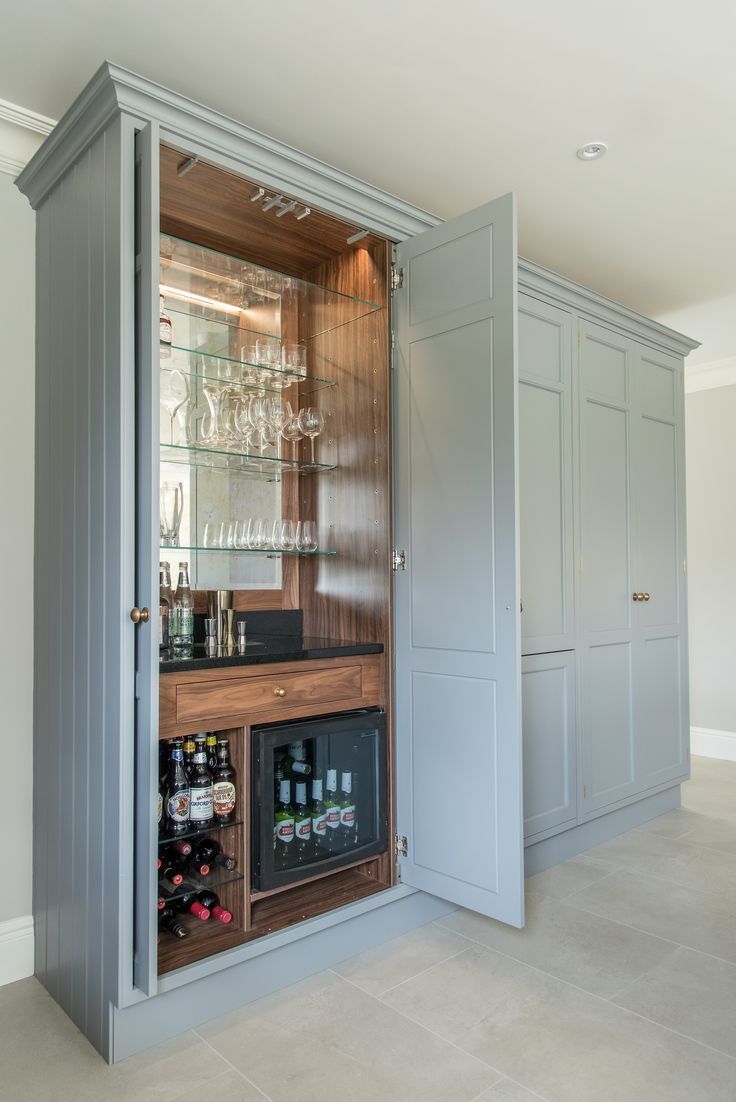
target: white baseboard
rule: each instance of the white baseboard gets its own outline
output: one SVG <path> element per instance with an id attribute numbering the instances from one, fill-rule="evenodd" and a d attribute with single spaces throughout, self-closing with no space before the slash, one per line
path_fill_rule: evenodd
<path id="1" fill-rule="evenodd" d="M 33 918 L 29 915 L 0 922 L 0 986 L 31 976 L 34 971 L 34 941 Z"/>
<path id="2" fill-rule="evenodd" d="M 707 729 L 696 727 L 691 727 L 691 752 L 695 755 L 731 761 L 736 761 L 736 732 L 721 730 Z"/>

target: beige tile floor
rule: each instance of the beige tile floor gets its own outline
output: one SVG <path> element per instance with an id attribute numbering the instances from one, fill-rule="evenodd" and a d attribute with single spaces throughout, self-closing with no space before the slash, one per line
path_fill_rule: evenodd
<path id="1" fill-rule="evenodd" d="M 220 1102 L 322 1102 L 327 1096 L 348 1102 L 660 1102 L 736 1102 L 736 764 L 696 758 L 680 809 L 527 881 L 527 927 L 521 932 L 461 911 L 109 1069 L 33 979 L 0 988 L 0 1100 L 7 1102 L 196 1102 L 205 1097 Z"/>

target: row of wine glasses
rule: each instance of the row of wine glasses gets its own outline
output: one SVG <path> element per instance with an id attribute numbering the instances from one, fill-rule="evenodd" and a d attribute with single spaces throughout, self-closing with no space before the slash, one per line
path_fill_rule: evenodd
<path id="1" fill-rule="evenodd" d="M 281 458 L 281 440 L 291 444 L 291 460 L 297 462 L 297 442 L 304 437 L 310 438 L 311 447 L 311 462 L 315 463 L 314 440 L 324 429 L 324 414 L 316 407 L 294 408 L 291 403 L 280 398 L 247 393 L 207 382 L 202 386 L 209 408 L 201 423 L 201 441 L 208 447 L 249 453 L 255 451 L 263 455 L 272 449 L 275 458 Z"/>
<path id="2" fill-rule="evenodd" d="M 210 521 L 205 524 L 203 536 L 203 546 L 208 549 L 266 551 L 290 551 L 313 552 L 318 549 L 318 538 L 316 522 L 310 521 L 296 521 L 288 519 L 276 519 L 248 517 L 242 520 Z"/>

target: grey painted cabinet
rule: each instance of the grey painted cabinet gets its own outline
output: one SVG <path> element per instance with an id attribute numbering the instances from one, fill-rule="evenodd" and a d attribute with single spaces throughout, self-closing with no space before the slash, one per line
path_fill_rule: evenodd
<path id="1" fill-rule="evenodd" d="M 518 325 L 519 355 L 519 501 L 522 655 L 575 647 L 574 603 L 572 373 L 572 350 L 575 320 L 569 311 L 520 293 Z"/>
<path id="2" fill-rule="evenodd" d="M 577 762 L 575 654 L 572 650 L 554 653 L 529 655 L 522 658 L 522 728 L 524 763 L 524 834 L 527 841 L 573 825 L 577 822 Z"/>

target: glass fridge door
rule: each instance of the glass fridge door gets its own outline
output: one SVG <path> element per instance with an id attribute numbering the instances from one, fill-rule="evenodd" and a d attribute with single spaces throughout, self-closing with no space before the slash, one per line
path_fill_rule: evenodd
<path id="1" fill-rule="evenodd" d="M 383 853 L 387 845 L 387 790 L 386 719 L 384 711 L 376 709 L 323 717 L 287 724 L 252 728 L 253 779 L 252 872 L 254 891 L 270 891 Z"/>

